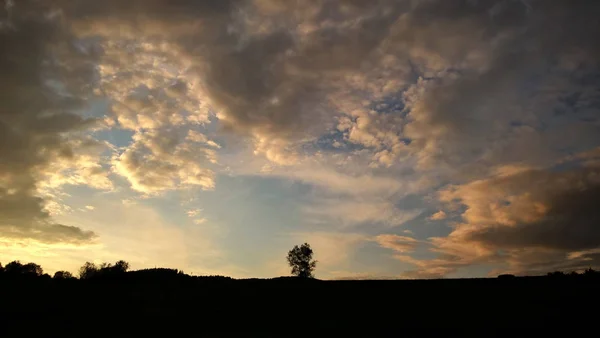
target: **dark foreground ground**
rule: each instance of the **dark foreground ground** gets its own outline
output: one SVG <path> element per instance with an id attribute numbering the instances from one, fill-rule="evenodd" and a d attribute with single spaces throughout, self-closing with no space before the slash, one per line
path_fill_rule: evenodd
<path id="1" fill-rule="evenodd" d="M 242 337 L 331 336 L 335 337 L 352 336 L 368 337 L 379 336 L 431 336 L 426 332 L 452 332 L 456 328 L 484 338 L 505 331 L 510 336 L 542 336 L 568 329 L 572 334 L 580 330 L 592 330 L 587 335 L 598 336 L 600 283 L 597 279 L 530 277 L 530 278 L 397 281 L 324 281 L 287 278 L 267 280 L 238 280 L 207 278 L 168 278 L 164 279 L 124 278 L 116 280 L 0 280 L 0 337 L 27 337 L 39 330 L 49 337 L 128 336 L 196 336 L 201 337 L 238 336 Z"/>

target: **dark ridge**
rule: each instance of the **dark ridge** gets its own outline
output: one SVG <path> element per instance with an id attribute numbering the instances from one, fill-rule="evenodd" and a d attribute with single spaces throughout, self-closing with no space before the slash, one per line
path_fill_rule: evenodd
<path id="1" fill-rule="evenodd" d="M 216 337 L 227 336 L 283 337 L 301 335 L 321 336 L 325 332 L 334 332 L 330 336 L 364 336 L 357 333 L 368 330 L 367 336 L 427 336 L 426 332 L 457 329 L 487 336 L 509 329 L 514 333 L 533 327 L 537 336 L 541 331 L 592 326 L 597 317 L 595 307 L 600 299 L 600 273 L 590 269 L 582 273 L 551 273 L 545 276 L 527 277 L 501 275 L 496 278 L 417 280 L 327 280 L 293 277 L 238 279 L 222 276 L 190 276 L 179 270 L 159 268 L 130 271 L 115 270 L 114 265 L 103 264 L 97 271 L 104 269 L 112 273 L 96 273 L 85 279 L 51 277 L 32 265 L 9 264 L 0 274 L 0 319 L 5 329 L 1 337 L 20 337 L 38 330 L 60 337 L 105 336 L 153 336 L 164 330 L 171 336 L 187 335 Z"/>

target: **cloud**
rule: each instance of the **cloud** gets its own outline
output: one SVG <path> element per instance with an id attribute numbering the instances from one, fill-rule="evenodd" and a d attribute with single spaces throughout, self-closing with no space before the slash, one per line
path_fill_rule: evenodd
<path id="1" fill-rule="evenodd" d="M 174 130 L 157 129 L 134 134 L 132 145 L 127 147 L 124 151 L 113 158 L 113 162 L 116 173 L 128 179 L 133 189 L 146 194 L 156 194 L 168 190 L 197 186 L 205 190 L 210 190 L 214 188 L 214 172 L 206 167 L 207 164 L 216 162 L 216 155 L 211 148 L 203 148 L 186 140 L 184 136 Z"/>
<path id="2" fill-rule="evenodd" d="M 351 110 L 350 117 L 343 117 L 339 119 L 337 129 L 343 132 L 348 142 L 364 146 L 373 150 L 372 161 L 371 166 L 376 167 L 382 166 L 389 167 L 393 165 L 403 153 L 407 151 L 406 146 L 400 135 L 401 135 L 402 126 L 405 122 L 401 117 L 396 114 L 379 115 L 375 110 L 367 110 L 363 108 Z"/>
<path id="3" fill-rule="evenodd" d="M 194 217 L 198 216 L 201 213 L 202 209 L 191 209 L 186 212 L 189 217 Z"/>
<path id="4" fill-rule="evenodd" d="M 600 236 L 597 224 L 600 216 L 594 205 L 600 186 L 598 169 L 583 167 L 560 171 L 551 168 L 519 171 L 511 175 L 496 176 L 449 188 L 440 192 L 440 199 L 453 209 L 455 204 L 464 205 L 462 221 L 454 224 L 452 232 L 446 237 L 434 237 L 429 239 L 431 250 L 440 256 L 432 260 L 418 260 L 408 257 L 396 257 L 401 260 L 419 266 L 423 271 L 446 268 L 448 273 L 469 265 L 508 263 L 507 270 L 520 273 L 542 273 L 546 270 L 560 269 L 580 269 L 586 265 L 597 264 L 594 253 L 600 246 Z"/>
<path id="5" fill-rule="evenodd" d="M 187 216 L 191 218 L 192 219 L 194 224 L 199 225 L 203 224 L 207 222 L 207 219 L 202 217 L 197 217 L 202 213 L 202 209 L 191 209 L 186 212 Z"/>
<path id="6" fill-rule="evenodd" d="M 405 253 L 414 251 L 414 250 L 419 243 L 419 241 L 411 237 L 395 235 L 391 234 L 383 234 L 375 237 L 375 240 L 381 247 L 393 250 L 399 253 Z"/>
<path id="7" fill-rule="evenodd" d="M 100 45 L 104 53 L 99 61 L 99 70 L 100 84 L 98 91 L 108 99 L 111 104 L 111 117 L 115 119 L 120 127 L 137 131 L 190 124 L 205 124 L 209 122 L 210 111 L 203 97 L 198 78 L 188 70 L 187 62 L 178 45 L 162 40 L 145 39 L 142 35 L 139 39 L 115 37 L 110 37 Z"/>
<path id="8" fill-rule="evenodd" d="M 205 135 L 200 133 L 200 132 L 194 130 L 190 130 L 187 135 L 186 140 L 188 140 L 194 142 L 207 144 L 209 146 L 216 148 L 221 148 L 221 146 L 215 142 L 213 141 L 208 139 Z"/>
<path id="9" fill-rule="evenodd" d="M 77 227 L 69 226 L 52 222 L 49 213 L 45 208 L 43 199 L 31 195 L 17 190 L 0 189 L 0 237 L 7 238 L 17 241 L 32 239 L 46 243 L 56 243 L 61 242 L 73 244 L 79 244 L 92 241 L 97 235 L 90 231 L 85 231 Z"/>
<path id="10" fill-rule="evenodd" d="M 98 163 L 99 153 L 91 150 L 93 141 L 80 134 L 86 130 L 98 126 L 99 121 L 79 114 L 86 106 L 86 100 L 90 95 L 90 85 L 93 81 L 93 65 L 87 62 L 86 58 L 69 44 L 70 37 L 52 14 L 51 7 L 31 1 L 22 1 L 4 9 L 0 21 L 0 43 L 4 47 L 0 56 L 0 100 L 2 104 L 0 111 L 0 173 L 0 237 L 19 241 L 31 239 L 47 243 L 63 242 L 77 244 L 89 242 L 95 237 L 95 233 L 72 226 L 64 225 L 53 222 L 44 206 L 52 201 L 41 198 L 48 195 L 46 190 L 65 184 L 88 184 L 99 189 L 110 189 L 110 183 L 106 178 L 106 172 Z"/>
<path id="11" fill-rule="evenodd" d="M 302 243 L 306 242 L 310 244 L 314 252 L 314 259 L 318 260 L 319 271 L 328 273 L 330 269 L 342 266 L 347 263 L 356 249 L 358 249 L 359 245 L 368 239 L 365 235 L 354 233 L 318 232 L 299 232 L 291 235 L 292 238 Z"/>
<path id="12" fill-rule="evenodd" d="M 589 200 L 596 199 L 599 137 L 597 80 L 600 69 L 598 3 L 583 0 L 513 1 L 498 0 L 462 1 L 297 1 L 292 4 L 274 0 L 216 1 L 176 0 L 39 1 L 23 0 L 5 7 L 0 15 L 0 74 L 0 207 L 0 237 L 75 243 L 90 241 L 95 235 L 82 229 L 61 225 L 50 217 L 68 211 L 60 191 L 71 184 L 116 191 L 115 173 L 125 179 L 136 192 L 149 196 L 179 189 L 216 190 L 216 177 L 223 172 L 284 178 L 307 184 L 326 208 L 310 205 L 309 213 L 329 222 L 398 225 L 419 215 L 420 210 L 400 211 L 395 205 L 409 194 L 419 194 L 425 203 L 438 196 L 444 207 L 429 218 L 450 226 L 451 235 L 428 234 L 435 260 L 418 260 L 398 252 L 396 258 L 417 266 L 419 274 L 441 275 L 471 264 L 504 262 L 519 271 L 560 265 L 566 259 L 571 267 L 595 260 L 598 242 L 593 222 L 598 218 Z M 100 130 L 133 132 L 131 142 L 119 148 L 95 138 Z M 105 117 L 89 118 L 101 103 L 108 107 Z M 262 159 L 231 164 L 247 155 Z M 462 215 L 456 225 L 446 215 Z M 218 164 L 224 156 L 228 166 Z M 18 215 L 13 210 L 28 211 Z"/>
<path id="13" fill-rule="evenodd" d="M 414 265 L 416 269 L 403 271 L 397 278 L 410 279 L 430 279 L 443 278 L 448 274 L 456 271 L 458 268 L 466 266 L 474 262 L 465 262 L 460 255 L 444 253 L 438 258 L 432 259 L 417 259 L 410 255 L 419 247 L 429 247 L 432 243 L 429 241 L 418 240 L 412 237 L 392 234 L 382 234 L 374 237 L 373 239 L 380 247 L 392 250 L 394 258 L 404 263 Z"/>
<path id="14" fill-rule="evenodd" d="M 5 262 L 18 258 L 24 261 L 32 261 L 42 265 L 47 272 L 65 269 L 74 273 L 87 261 L 98 262 L 114 262 L 121 259 L 128 261 L 133 269 L 164 267 L 181 269 L 188 273 L 219 273 L 240 276 L 239 269 L 223 261 L 223 253 L 216 243 L 219 235 L 212 227 L 189 227 L 174 224 L 163 217 L 152 208 L 142 204 L 125 206 L 118 201 L 102 200 L 98 198 L 93 219 L 85 212 L 75 212 L 60 216 L 60 222 L 81 224 L 97 233 L 99 237 L 92 243 L 88 242 L 75 246 L 63 241 L 50 243 L 31 240 L 0 239 L 0 261 Z"/>
<path id="15" fill-rule="evenodd" d="M 336 198 L 337 199 L 322 200 L 318 201 L 313 205 L 306 207 L 304 210 L 307 215 L 308 219 L 314 219 L 321 222 L 325 219 L 328 223 L 335 224 L 339 224 L 343 227 L 365 224 L 381 224 L 387 227 L 392 227 L 399 226 L 419 216 L 423 210 L 400 210 L 391 203 L 385 201 L 363 200 L 352 200 Z"/>
<path id="16" fill-rule="evenodd" d="M 89 136 L 81 137 L 81 138 L 66 140 L 65 145 L 71 148 L 72 153 L 66 158 L 60 158 L 53 159 L 44 167 L 39 168 L 36 174 L 38 182 L 38 190 L 42 193 L 51 195 L 53 190 L 57 190 L 66 185 L 70 185 L 75 186 L 79 185 L 88 186 L 99 190 L 110 191 L 114 189 L 114 185 L 109 176 L 110 172 L 107 163 L 109 158 L 104 154 L 113 152 L 113 146 L 106 142 L 96 140 Z"/>
<path id="17" fill-rule="evenodd" d="M 198 218 L 193 220 L 194 224 L 199 225 L 206 223 L 207 219 L 205 218 Z"/>
<path id="18" fill-rule="evenodd" d="M 359 234 L 327 233 L 312 233 L 301 237 L 304 238 L 310 243 L 316 254 L 315 258 L 319 261 L 324 269 L 334 266 L 339 266 L 341 262 L 347 261 L 350 257 L 353 251 L 356 250 L 358 245 L 365 239 L 363 235 Z"/>
<path id="19" fill-rule="evenodd" d="M 430 220 L 437 221 L 446 219 L 447 215 L 443 210 L 440 210 L 438 211 L 429 217 Z"/>
<path id="20" fill-rule="evenodd" d="M 555 55 L 564 62 L 547 65 L 554 69 L 595 59 L 592 55 L 581 55 L 595 38 L 585 27 L 594 27 L 594 18 L 582 3 L 567 7 L 554 1 L 527 6 L 521 2 L 483 1 L 461 1 L 451 4 L 435 1 L 413 3 L 382 1 L 367 5 L 344 2 L 299 2 L 285 8 L 273 1 L 223 2 L 222 6 L 204 2 L 133 2 L 126 6 L 112 1 L 105 4 L 76 5 L 60 2 L 73 30 L 81 37 L 96 35 L 101 38 L 101 89 L 114 102 L 113 109 L 122 126 L 129 128 L 155 128 L 169 124 L 179 124 L 199 116 L 202 123 L 206 123 L 209 109 L 215 111 L 220 123 L 254 140 L 256 154 L 262 154 L 275 163 L 288 165 L 297 163 L 299 147 L 331 129 L 342 130 L 346 141 L 371 149 L 372 167 L 389 167 L 413 154 L 422 166 L 440 160 L 448 165 L 481 156 L 527 156 L 508 151 L 512 143 L 500 144 L 514 119 L 533 124 L 542 116 L 537 113 L 568 91 L 576 78 L 554 71 L 547 74 L 557 89 L 549 97 L 532 87 L 528 105 L 520 98 L 519 84 L 541 73 L 540 55 Z M 566 31 L 555 31 L 556 21 L 547 19 L 560 12 L 556 19 L 566 23 L 578 16 Z M 402 106 L 390 109 L 390 98 L 400 101 Z M 523 114 L 535 105 L 535 113 Z"/>
<path id="21" fill-rule="evenodd" d="M 113 101 L 113 110 L 120 124 L 126 128 L 156 127 L 180 118 L 177 111 L 184 107 L 184 115 L 198 110 L 194 106 L 208 104 L 216 111 L 221 123 L 256 140 L 257 151 L 278 163 L 289 163 L 290 159 L 280 151 L 319 134 L 334 123 L 330 112 L 329 95 L 338 90 L 340 74 L 357 70 L 384 39 L 402 6 L 379 5 L 365 6 L 349 3 L 299 2 L 282 10 L 273 2 L 258 1 L 226 2 L 218 6 L 205 1 L 184 1 L 174 4 L 164 1 L 141 2 L 136 0 L 127 5 L 111 1 L 104 4 L 73 4 L 59 2 L 75 33 L 80 37 L 98 36 L 102 52 L 99 59 L 101 82 L 100 90 Z M 323 15 L 336 13 L 329 18 L 335 21 L 328 24 Z"/>
<path id="22" fill-rule="evenodd" d="M 479 2 L 471 6 L 462 1 L 441 5 L 434 1 L 422 6 L 408 19 L 419 28 L 415 36 L 418 45 L 431 41 L 431 51 L 443 56 L 444 60 L 461 62 L 447 65 L 458 68 L 456 72 L 443 71 L 430 80 L 422 80 L 407 95 L 411 122 L 406 126 L 405 135 L 414 141 L 410 145 L 424 149 L 419 155 L 421 165 L 430 166 L 440 162 L 455 165 L 480 160 L 487 161 L 523 161 L 550 164 L 558 150 L 565 147 L 585 147 L 589 141 L 598 139 L 594 134 L 597 127 L 585 128 L 577 118 L 559 120 L 552 112 L 559 107 L 581 117 L 590 112 L 571 106 L 564 106 L 561 99 L 580 91 L 587 92 L 593 84 L 581 82 L 583 74 L 597 71 L 598 48 L 589 47 L 590 42 L 598 38 L 598 24 L 589 11 L 597 6 L 580 1 L 568 6 L 560 1 L 537 2 L 530 10 L 520 2 Z M 443 36 L 453 36 L 451 40 L 432 40 L 434 36 L 428 34 L 424 40 L 422 35 L 431 32 L 433 27 Z M 567 133 L 577 128 L 582 133 L 572 138 L 559 137 L 561 131 Z M 425 18 L 439 22 L 435 27 L 417 19 Z M 576 63 L 581 71 L 572 71 Z M 569 29 L 558 30 L 564 23 Z M 523 131 L 536 130 L 534 134 Z M 486 15 L 490 10 L 496 14 Z M 544 123 L 550 127 L 543 130 Z M 438 20 L 434 19 L 438 15 L 443 16 Z M 560 124 L 549 123 L 553 120 Z"/>
<path id="23" fill-rule="evenodd" d="M 565 172 L 553 172 L 533 170 L 504 178 L 476 182 L 449 192 L 443 197 L 445 200 L 457 198 L 467 205 L 468 210 L 463 214 L 463 218 L 470 226 L 463 235 L 470 239 L 495 246 L 507 248 L 539 247 L 560 250 L 577 250 L 590 249 L 600 246 L 600 230 L 596 225 L 600 217 L 593 204 L 600 190 L 600 171 L 591 169 L 578 169 Z"/>

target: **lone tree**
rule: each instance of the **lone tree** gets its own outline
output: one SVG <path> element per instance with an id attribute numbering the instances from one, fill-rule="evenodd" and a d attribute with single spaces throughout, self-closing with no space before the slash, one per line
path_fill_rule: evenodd
<path id="1" fill-rule="evenodd" d="M 296 245 L 293 249 L 288 252 L 287 259 L 288 263 L 292 269 L 291 273 L 296 276 L 303 278 L 314 278 L 313 272 L 316 267 L 317 261 L 312 259 L 313 255 L 313 251 L 308 243 L 305 243 L 300 246 Z"/>

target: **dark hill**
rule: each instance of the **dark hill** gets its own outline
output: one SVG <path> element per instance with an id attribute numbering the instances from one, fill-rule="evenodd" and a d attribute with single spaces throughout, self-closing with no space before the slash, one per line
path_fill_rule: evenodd
<path id="1" fill-rule="evenodd" d="M 208 334 L 254 336 L 280 332 L 277 336 L 290 336 L 307 329 L 312 336 L 323 330 L 335 330 L 337 336 L 356 333 L 364 329 L 370 330 L 369 336 L 407 332 L 414 329 L 439 330 L 459 328 L 471 331 L 492 333 L 505 328 L 534 328 L 542 330 L 593 326 L 597 317 L 596 307 L 600 298 L 600 281 L 596 274 L 589 276 L 510 277 L 479 279 L 352 281 L 325 281 L 288 278 L 235 280 L 227 277 L 193 277 L 171 269 L 151 269 L 125 273 L 121 275 L 91 280 L 57 280 L 46 278 L 5 278 L 0 281 L 0 315 L 2 327 L 36 329 L 60 330 L 60 336 L 84 336 L 82 332 L 96 333 L 114 330 L 113 335 L 133 331 L 135 336 L 166 328 L 173 334 L 190 330 L 193 336 L 204 336 Z M 21 336 L 6 331 L 3 337 Z"/>

